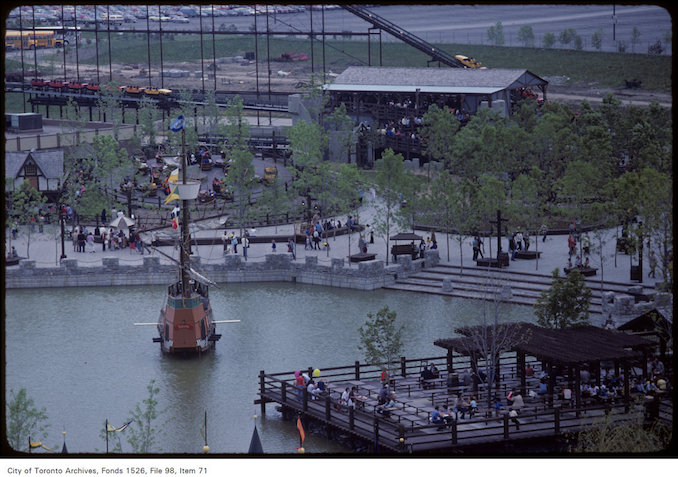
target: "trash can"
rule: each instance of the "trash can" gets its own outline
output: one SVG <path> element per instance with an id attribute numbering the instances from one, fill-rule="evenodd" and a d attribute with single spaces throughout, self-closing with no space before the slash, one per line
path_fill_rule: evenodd
<path id="1" fill-rule="evenodd" d="M 509 265 L 509 254 L 506 252 L 499 252 L 497 258 L 502 267 L 508 267 Z"/>
<path id="2" fill-rule="evenodd" d="M 641 270 L 639 265 L 632 265 L 630 271 L 630 280 L 635 281 L 641 281 L 642 279 L 641 274 Z"/>

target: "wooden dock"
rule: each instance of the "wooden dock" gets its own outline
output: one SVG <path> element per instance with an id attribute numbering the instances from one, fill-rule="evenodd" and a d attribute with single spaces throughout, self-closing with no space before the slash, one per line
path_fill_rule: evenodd
<path id="1" fill-rule="evenodd" d="M 262 415 L 266 412 L 266 403 L 277 403 L 276 408 L 289 418 L 300 416 L 304 422 L 313 421 L 317 428 L 323 429 L 329 439 L 341 438 L 354 443 L 354 448 L 373 453 L 398 454 L 420 454 L 499 453 L 521 442 L 539 439 L 545 441 L 558 439 L 583 430 L 598 422 L 606 415 L 615 420 L 626 421 L 647 415 L 646 397 L 632 395 L 628 401 L 622 396 L 609 401 L 585 400 L 576 409 L 572 402 L 559 400 L 557 395 L 539 395 L 533 398 L 524 395 L 525 404 L 515 423 L 508 415 L 505 400 L 506 392 L 520 387 L 515 367 L 515 360 L 510 357 L 501 363 L 501 373 L 498 389 L 494 386 L 493 394 L 504 402 L 503 410 L 497 411 L 487 408 L 487 390 L 484 384 L 448 386 L 447 356 L 410 360 L 402 358 L 397 374 L 390 382 L 390 387 L 395 391 L 398 407 L 386 417 L 377 410 L 377 395 L 382 386 L 380 375 L 382 367 L 356 363 L 350 366 L 323 369 L 321 378 L 328 383 L 328 391 L 317 397 L 309 395 L 306 389 L 295 386 L 294 371 L 271 374 L 261 371 L 259 378 L 259 397 L 254 404 L 260 404 Z M 435 405 L 447 404 L 452 408 L 459 393 L 467 399 L 475 394 L 479 408 L 475 416 L 456 419 L 445 426 L 430 423 L 430 417 Z M 435 363 L 441 371 L 440 377 L 424 389 L 419 375 L 424 363 Z M 340 403 L 340 395 L 347 388 L 355 387 L 362 397 L 352 409 Z M 670 398 L 658 401 L 660 410 L 658 419 L 672 426 L 672 404 Z M 528 382 L 530 389 L 538 389 L 538 380 L 534 378 Z M 300 370 L 312 377 L 313 369 Z M 531 362 L 537 372 L 541 363 Z"/>

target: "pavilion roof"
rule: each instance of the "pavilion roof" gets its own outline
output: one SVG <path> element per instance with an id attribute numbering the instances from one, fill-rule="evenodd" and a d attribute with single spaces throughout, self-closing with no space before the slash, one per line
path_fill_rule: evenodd
<path id="1" fill-rule="evenodd" d="M 523 353 L 554 364 L 566 366 L 574 366 L 590 362 L 616 360 L 622 361 L 640 357 L 639 350 L 654 346 L 653 342 L 642 337 L 628 334 L 617 330 L 610 330 L 592 326 L 586 326 L 564 329 L 549 329 L 528 323 L 519 323 L 523 341 L 513 346 L 510 350 Z M 458 330 L 467 336 L 455 338 L 435 340 L 435 345 L 449 350 L 453 350 L 463 354 L 469 354 L 474 348 L 472 339 L 468 335 L 477 327 Z"/>
<path id="2" fill-rule="evenodd" d="M 348 68 L 324 88 L 330 91 L 399 92 L 415 93 L 417 90 L 424 93 L 481 94 L 489 94 L 510 88 L 530 87 L 548 84 L 545 80 L 524 69 L 512 69 L 496 68 L 481 69 L 459 68 L 419 68 L 397 67 L 359 67 L 355 66 Z"/>

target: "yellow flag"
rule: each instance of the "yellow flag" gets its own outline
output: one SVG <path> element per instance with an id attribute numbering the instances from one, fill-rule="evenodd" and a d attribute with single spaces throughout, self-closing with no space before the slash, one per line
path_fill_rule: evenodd
<path id="1" fill-rule="evenodd" d="M 171 192 L 165 200 L 164 204 L 167 204 L 175 200 L 179 200 L 180 198 L 179 194 L 176 192 L 177 188 L 176 184 L 171 190 Z"/>
<path id="2" fill-rule="evenodd" d="M 168 182 L 171 183 L 176 183 L 179 177 L 179 169 L 175 169 L 170 175 L 168 179 Z"/>

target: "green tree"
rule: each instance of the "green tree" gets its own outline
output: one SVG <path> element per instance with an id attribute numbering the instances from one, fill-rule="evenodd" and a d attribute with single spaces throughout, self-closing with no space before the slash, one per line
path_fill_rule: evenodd
<path id="1" fill-rule="evenodd" d="M 498 21 L 495 25 L 490 27 L 487 31 L 487 35 L 488 39 L 492 45 L 497 46 L 501 46 L 505 44 L 505 40 L 502 22 Z"/>
<path id="2" fill-rule="evenodd" d="M 576 270 L 571 271 L 566 277 L 560 277 L 558 267 L 552 273 L 553 282 L 549 288 L 543 291 L 535 306 L 535 316 L 537 316 L 539 325 L 546 328 L 563 329 L 590 324 L 589 317 L 589 309 L 592 292 L 586 285 L 584 277 Z"/>
<path id="3" fill-rule="evenodd" d="M 143 142 L 153 146 L 157 145 L 157 129 L 155 122 L 158 118 L 158 112 L 156 104 L 144 96 L 139 103 L 139 106 L 137 110 L 137 115 L 139 122 L 139 128 Z"/>
<path id="4" fill-rule="evenodd" d="M 543 37 L 542 42 L 543 47 L 548 49 L 552 48 L 555 44 L 556 40 L 556 38 L 555 34 L 551 32 L 546 32 Z"/>
<path id="5" fill-rule="evenodd" d="M 538 252 L 539 242 L 537 239 L 537 233 L 542 222 L 542 212 L 545 207 L 545 200 L 543 176 L 543 172 L 537 167 L 533 166 L 529 173 L 521 175 L 512 183 L 510 209 L 510 215 L 512 218 L 512 222 L 519 224 L 526 233 L 525 236 L 531 237 L 530 243 L 534 245 L 535 251 Z M 539 259 L 537 254 L 535 268 L 538 269 Z"/>
<path id="6" fill-rule="evenodd" d="M 254 174 L 253 155 L 246 149 L 238 148 L 232 151 L 230 165 L 228 174 L 225 178 L 226 184 L 232 189 L 234 202 L 236 205 L 236 215 L 235 213 L 236 224 L 240 231 L 239 235 L 242 238 L 248 215 L 253 210 L 249 207 L 251 194 L 256 185 L 254 178 Z"/>
<path id="7" fill-rule="evenodd" d="M 644 424 L 642 418 L 630 418 L 621 422 L 610 414 L 600 419 L 590 428 L 577 434 L 570 450 L 575 453 L 616 454 L 645 454 L 666 451 L 672 442 L 672 428 L 659 423 L 648 426 Z"/>
<path id="8" fill-rule="evenodd" d="M 450 169 L 450 162 L 454 154 L 454 146 L 453 139 L 460 127 L 460 122 L 448 111 L 439 107 L 438 105 L 434 104 L 428 108 L 422 119 L 421 135 L 427 139 L 426 153 L 429 158 L 443 163 L 446 169 Z M 429 175 L 430 173 L 430 161 L 429 163 Z"/>
<path id="9" fill-rule="evenodd" d="M 639 42 L 641 34 L 639 29 L 635 26 L 634 26 L 632 30 L 631 42 L 632 46 L 632 52 L 635 52 L 635 45 Z"/>
<path id="10" fill-rule="evenodd" d="M 392 149 L 386 149 L 376 165 L 376 178 L 375 182 L 377 195 L 380 201 L 375 205 L 376 213 L 376 219 L 374 225 L 374 232 L 385 239 L 387 252 L 386 262 L 388 266 L 390 253 L 389 244 L 391 232 L 394 225 L 406 226 L 409 216 L 402 213 L 401 204 L 409 194 L 410 184 L 411 186 L 410 175 L 406 172 L 402 155 L 394 153 Z"/>
<path id="11" fill-rule="evenodd" d="M 47 438 L 49 425 L 47 424 L 48 416 L 45 408 L 38 409 L 35 406 L 33 398 L 29 397 L 25 388 L 22 388 L 17 392 L 10 390 L 10 395 L 6 405 L 7 418 L 6 429 L 7 433 L 6 437 L 9 444 L 12 448 L 18 451 L 27 451 L 29 438 L 34 442 L 43 440 Z"/>
<path id="12" fill-rule="evenodd" d="M 121 99 L 122 94 L 119 88 L 119 84 L 115 80 L 102 86 L 97 99 L 97 106 L 99 110 L 103 112 L 105 121 L 112 124 L 113 128 L 113 135 L 116 140 L 118 140 L 120 127 L 123 122 Z"/>
<path id="13" fill-rule="evenodd" d="M 596 50 L 600 50 L 602 46 L 602 35 L 603 35 L 601 30 L 596 30 L 598 31 L 594 32 L 591 39 L 592 45 Z"/>
<path id="14" fill-rule="evenodd" d="M 575 30 L 571 28 L 569 28 L 564 30 L 560 33 L 558 37 L 558 41 L 563 45 L 568 45 L 573 42 L 575 38 L 577 35 Z"/>
<path id="15" fill-rule="evenodd" d="M 31 234 L 35 225 L 39 223 L 41 211 L 46 205 L 46 200 L 42 194 L 31 185 L 26 178 L 18 189 L 14 190 L 10 198 L 12 220 L 16 225 L 24 226 L 27 234 L 26 257 L 30 259 L 30 252 L 29 254 Z"/>
<path id="16" fill-rule="evenodd" d="M 337 107 L 330 114 L 325 116 L 325 126 L 327 133 L 333 136 L 336 141 L 337 151 L 340 158 L 345 159 L 348 164 L 351 160 L 351 147 L 353 140 L 353 121 L 347 113 L 346 106 L 343 102 Z"/>
<path id="17" fill-rule="evenodd" d="M 388 306 L 384 306 L 376 314 L 370 313 L 367 314 L 367 321 L 359 328 L 360 340 L 359 349 L 364 352 L 366 361 L 370 364 L 375 365 L 384 363 L 391 374 L 392 367 L 402 351 L 403 346 L 402 339 L 403 325 L 396 326 L 396 321 L 397 313 L 390 310 Z"/>
<path id="18" fill-rule="evenodd" d="M 92 176 L 94 180 L 96 189 L 101 191 L 100 184 L 103 184 L 105 191 L 113 191 L 125 176 L 134 175 L 134 163 L 129 159 L 127 151 L 119 145 L 118 141 L 113 136 L 103 135 L 98 135 L 93 138 L 91 159 L 93 166 Z M 110 197 L 105 197 L 108 207 L 112 206 Z M 99 208 L 91 212 L 81 212 L 86 214 L 95 213 L 102 209 Z"/>
<path id="19" fill-rule="evenodd" d="M 320 198 L 323 192 L 323 179 L 327 165 L 323 160 L 323 154 L 327 144 L 327 137 L 323 130 L 318 123 L 300 120 L 288 130 L 288 135 L 295 176 L 293 184 L 293 190 L 299 196 L 303 197 L 306 208 L 306 219 L 311 220 L 312 200 Z"/>
<path id="20" fill-rule="evenodd" d="M 522 43 L 524 47 L 534 47 L 534 39 L 535 39 L 532 27 L 529 25 L 524 25 L 520 27 L 517 35 L 517 39 Z"/>
<path id="21" fill-rule="evenodd" d="M 158 437 L 162 432 L 162 427 L 157 425 L 157 421 L 160 416 L 165 413 L 165 410 L 159 408 L 159 404 L 156 398 L 160 390 L 155 384 L 155 380 L 151 380 L 147 387 L 148 395 L 141 403 L 137 403 L 128 420 L 134 420 L 126 430 L 127 436 L 127 440 L 131 447 L 133 453 L 138 453 L 143 454 L 162 450 L 157 448 Z"/>

